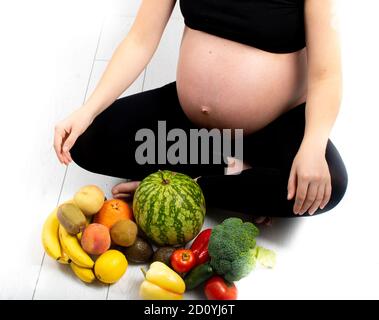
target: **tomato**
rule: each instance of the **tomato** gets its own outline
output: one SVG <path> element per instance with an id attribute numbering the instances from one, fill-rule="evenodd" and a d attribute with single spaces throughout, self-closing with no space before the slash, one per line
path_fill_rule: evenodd
<path id="1" fill-rule="evenodd" d="M 213 277 L 209 279 L 206 283 L 204 288 L 205 294 L 208 300 L 236 300 L 237 298 L 237 289 L 234 283 L 232 283 L 225 281 L 222 277 L 218 276 L 213 276 Z"/>
<path id="2" fill-rule="evenodd" d="M 179 250 L 175 250 L 171 256 L 170 262 L 172 267 L 176 272 L 180 273 L 184 273 L 190 271 L 196 264 L 196 258 L 194 254 L 191 250 L 187 249 L 177 249 Z"/>

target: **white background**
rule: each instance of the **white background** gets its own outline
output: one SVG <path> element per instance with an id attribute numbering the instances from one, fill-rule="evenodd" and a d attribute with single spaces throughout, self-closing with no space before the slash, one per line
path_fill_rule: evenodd
<path id="1" fill-rule="evenodd" d="M 90 174 L 71 164 L 67 171 L 56 159 L 52 148 L 53 128 L 57 121 L 82 104 L 98 80 L 116 45 L 126 33 L 136 13 L 140 0 L 10 0 L 0 2 L 0 201 L 0 299 L 135 299 L 142 276 L 136 267 L 130 267 L 120 282 L 112 287 L 97 285 L 88 286 L 81 283 L 67 270 L 44 256 L 40 241 L 40 230 L 46 216 L 61 201 L 68 199 L 80 186 L 91 183 L 99 184 L 108 194 L 116 179 Z M 377 0 L 340 0 L 338 10 L 340 18 L 344 76 L 344 97 L 341 112 L 331 137 L 341 152 L 349 172 L 349 186 L 345 197 L 339 206 L 330 213 L 310 219 L 290 220 L 277 220 L 272 228 L 262 230 L 260 243 L 276 250 L 278 254 L 278 264 L 275 270 L 257 270 L 238 284 L 240 299 L 290 299 L 379 298 L 379 260 L 378 237 L 379 215 L 378 205 L 379 157 L 378 147 L 379 127 L 378 95 L 379 51 L 378 33 L 379 29 L 379 4 Z M 156 55 L 139 79 L 125 94 L 138 92 L 162 85 L 174 79 L 179 44 L 183 23 L 180 12 L 176 10 Z M 208 214 L 207 224 L 212 225 L 223 217 L 221 213 L 213 212 Z M 192 294 L 186 298 L 198 298 L 202 295 Z"/>

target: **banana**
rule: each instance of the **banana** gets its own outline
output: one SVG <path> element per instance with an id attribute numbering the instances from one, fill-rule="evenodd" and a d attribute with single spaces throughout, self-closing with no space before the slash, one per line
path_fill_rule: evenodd
<path id="1" fill-rule="evenodd" d="M 93 270 L 88 268 L 84 268 L 79 266 L 72 262 L 70 264 L 71 269 L 78 278 L 84 282 L 88 283 L 92 283 L 95 279 L 95 276 Z"/>
<path id="2" fill-rule="evenodd" d="M 63 264 L 67 264 L 69 259 L 67 255 L 62 250 L 60 242 L 58 233 L 59 229 L 59 221 L 57 217 L 58 208 L 57 206 L 50 214 L 47 218 L 43 226 L 42 231 L 42 243 L 46 253 L 55 260 Z M 67 203 L 73 203 L 73 199 L 64 202 Z"/>
<path id="3" fill-rule="evenodd" d="M 48 216 L 43 226 L 42 233 L 42 243 L 46 253 L 55 260 L 59 261 L 62 257 L 62 252 L 58 234 L 59 226 L 59 222 L 57 216 L 58 207 Z"/>
<path id="4" fill-rule="evenodd" d="M 71 260 L 65 251 L 62 248 L 62 256 L 60 258 L 59 257 L 57 261 L 61 264 L 70 264 Z"/>
<path id="5" fill-rule="evenodd" d="M 87 268 L 93 268 L 94 262 L 86 252 L 82 248 L 77 237 L 73 235 L 68 234 L 66 230 L 60 224 L 59 229 L 59 238 L 63 249 L 74 263 L 80 267 Z"/>

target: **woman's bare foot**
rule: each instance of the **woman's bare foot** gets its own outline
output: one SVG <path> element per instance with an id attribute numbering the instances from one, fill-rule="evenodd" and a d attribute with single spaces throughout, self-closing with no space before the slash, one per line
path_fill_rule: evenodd
<path id="1" fill-rule="evenodd" d="M 231 157 L 228 157 L 228 165 L 226 169 L 225 174 L 228 175 L 238 174 L 242 172 L 242 171 L 250 168 L 252 167 L 248 164 L 244 162 L 239 159 Z"/>
<path id="2" fill-rule="evenodd" d="M 118 184 L 112 188 L 112 193 L 114 198 L 131 198 L 136 190 L 140 183 L 140 181 L 128 181 L 130 182 L 126 182 Z"/>
<path id="3" fill-rule="evenodd" d="M 263 216 L 259 217 L 253 218 L 253 222 L 258 225 L 272 226 L 272 218 L 270 217 L 266 217 Z"/>

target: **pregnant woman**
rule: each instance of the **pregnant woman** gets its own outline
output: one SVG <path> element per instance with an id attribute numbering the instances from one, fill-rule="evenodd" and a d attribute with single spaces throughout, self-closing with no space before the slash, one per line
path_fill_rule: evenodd
<path id="1" fill-rule="evenodd" d="M 145 176 L 159 169 L 167 169 L 185 173 L 196 179 L 203 190 L 207 205 L 258 216 L 275 217 L 290 217 L 323 213 L 335 207 L 345 195 L 348 178 L 344 163 L 329 136 L 338 113 L 341 99 L 341 71 L 339 45 L 332 0 L 179 0 L 185 23 L 177 72 L 177 81 L 156 89 L 118 99 L 122 92 L 132 84 L 148 64 L 157 47 L 177 0 L 143 0 L 131 30 L 115 51 L 98 85 L 85 104 L 67 118 L 56 125 L 54 146 L 59 160 L 66 165 L 73 161 L 83 168 L 93 172 L 133 180 L 115 186 L 112 191 L 115 198 L 131 194 Z M 140 142 L 135 141 L 136 132 L 143 127 L 157 133 L 158 121 L 166 121 L 167 131 L 177 127 L 187 132 L 191 129 L 243 129 L 243 159 L 229 158 L 228 165 L 220 164 L 151 164 L 141 165 L 136 162 L 135 152 Z"/>

